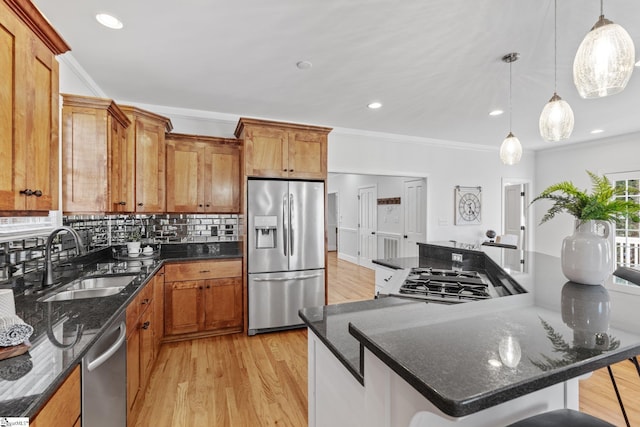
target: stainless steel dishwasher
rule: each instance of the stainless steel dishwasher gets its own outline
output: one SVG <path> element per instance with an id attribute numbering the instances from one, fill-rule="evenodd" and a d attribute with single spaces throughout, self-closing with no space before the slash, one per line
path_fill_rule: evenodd
<path id="1" fill-rule="evenodd" d="M 126 427 L 126 332 L 125 313 L 123 312 L 112 324 L 102 336 L 89 350 L 82 360 L 82 425 L 90 427 Z"/>

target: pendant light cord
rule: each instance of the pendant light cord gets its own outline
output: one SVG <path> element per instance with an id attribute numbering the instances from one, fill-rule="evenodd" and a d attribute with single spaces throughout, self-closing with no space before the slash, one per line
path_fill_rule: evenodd
<path id="1" fill-rule="evenodd" d="M 554 94 L 558 93 L 557 92 L 557 0 L 554 0 Z"/>
<path id="2" fill-rule="evenodd" d="M 513 60 L 512 59 L 509 63 L 509 83 L 510 81 L 509 88 L 509 126 L 510 134 L 512 131 L 512 64 Z"/>

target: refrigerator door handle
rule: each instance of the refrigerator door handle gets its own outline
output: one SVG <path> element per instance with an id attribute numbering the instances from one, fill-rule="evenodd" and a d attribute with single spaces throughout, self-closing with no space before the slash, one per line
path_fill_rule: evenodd
<path id="1" fill-rule="evenodd" d="M 316 278 L 321 277 L 321 274 L 314 274 L 312 275 L 306 275 L 287 278 L 281 278 L 283 277 L 275 278 L 253 278 L 252 280 L 256 282 L 274 282 L 283 281 L 300 280 Z"/>
<path id="2" fill-rule="evenodd" d="M 283 197 L 282 205 L 282 209 L 283 235 L 283 245 L 284 257 L 288 256 L 288 225 L 289 219 L 287 209 L 287 197 L 286 193 Z"/>
<path id="3" fill-rule="evenodd" d="M 293 221 L 295 213 L 294 210 L 294 200 L 293 195 L 291 192 L 289 195 L 289 216 L 290 214 L 289 224 L 291 225 L 290 234 L 290 253 L 293 257 L 294 251 L 294 236 Z"/>

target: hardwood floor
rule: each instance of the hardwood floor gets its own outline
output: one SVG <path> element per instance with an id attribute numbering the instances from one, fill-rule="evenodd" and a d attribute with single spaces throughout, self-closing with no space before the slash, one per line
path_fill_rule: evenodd
<path id="1" fill-rule="evenodd" d="M 286 426 L 297 427 L 307 425 L 307 353 L 306 330 L 300 329 L 286 332 L 266 334 L 249 337 L 243 334 L 236 334 L 183 342 L 164 344 L 156 362 L 141 412 L 137 418 L 136 427 L 203 427 Z M 329 256 L 328 270 L 329 284 L 328 299 L 330 304 L 371 298 L 374 290 L 374 271 L 338 259 L 333 251 Z M 580 409 L 619 426 L 625 425 L 606 370 L 599 370 L 580 384 Z M 640 381 L 633 365 L 627 361 L 613 366 L 632 426 L 640 426 Z"/>

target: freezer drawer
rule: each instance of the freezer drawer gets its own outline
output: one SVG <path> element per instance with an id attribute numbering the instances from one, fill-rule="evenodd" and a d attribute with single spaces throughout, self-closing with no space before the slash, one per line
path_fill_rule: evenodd
<path id="1" fill-rule="evenodd" d="M 303 307 L 321 306 L 325 304 L 324 281 L 325 269 L 292 272 L 249 274 L 248 293 L 248 304 L 249 308 L 248 317 L 248 335 L 280 329 L 287 329 L 304 325 L 297 312 Z"/>

